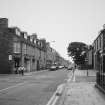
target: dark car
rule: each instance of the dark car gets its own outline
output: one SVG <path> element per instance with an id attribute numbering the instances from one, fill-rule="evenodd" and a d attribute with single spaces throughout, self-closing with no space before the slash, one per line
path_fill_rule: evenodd
<path id="1" fill-rule="evenodd" d="M 51 70 L 57 70 L 57 66 L 53 65 L 52 65 L 49 70 L 53 71 Z"/>
<path id="2" fill-rule="evenodd" d="M 72 70 L 73 68 L 74 67 L 68 66 L 67 70 Z"/>

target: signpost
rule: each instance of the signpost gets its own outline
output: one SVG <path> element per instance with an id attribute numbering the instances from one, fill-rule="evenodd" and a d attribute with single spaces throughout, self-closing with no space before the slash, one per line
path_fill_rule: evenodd
<path id="1" fill-rule="evenodd" d="M 87 67 L 87 77 L 88 75 L 88 58 L 85 58 L 85 60 Z"/>
<path id="2" fill-rule="evenodd" d="M 12 55 L 9 55 L 9 59 L 8 57 L 9 61 L 12 60 Z"/>

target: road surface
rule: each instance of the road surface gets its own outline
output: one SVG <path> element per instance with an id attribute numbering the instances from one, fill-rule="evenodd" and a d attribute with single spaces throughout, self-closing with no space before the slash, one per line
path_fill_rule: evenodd
<path id="1" fill-rule="evenodd" d="M 58 86 L 63 83 L 66 82 L 67 76 L 68 71 L 63 69 L 62 70 L 52 71 L 47 71 L 39 72 L 28 75 L 23 76 L 19 75 L 14 76 L 0 76 L 0 105 L 46 105 L 47 103 L 50 99 L 54 92 L 56 91 L 57 87 Z"/>

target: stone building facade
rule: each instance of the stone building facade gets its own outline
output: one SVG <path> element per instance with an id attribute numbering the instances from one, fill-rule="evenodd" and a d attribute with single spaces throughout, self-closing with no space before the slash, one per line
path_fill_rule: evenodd
<path id="1" fill-rule="evenodd" d="M 94 49 L 93 52 L 94 50 L 94 69 L 97 70 L 97 82 L 96 80 L 98 87 L 99 85 L 102 89 L 103 90 L 104 89 L 105 91 L 105 29 L 104 29 L 102 30 L 101 30 L 98 36 L 94 41 L 93 45 Z"/>
<path id="2" fill-rule="evenodd" d="M 52 48 L 50 46 L 46 41 L 45 39 L 38 39 L 36 34 L 28 35 L 28 33 L 20 30 L 18 27 L 8 27 L 8 19 L 6 18 L 0 18 L 0 69 L 0 73 L 14 73 L 18 67 L 22 65 L 26 68 L 26 72 L 30 72 L 33 71 L 46 69 L 47 67 L 52 65 L 54 63 L 58 62 L 61 57 L 58 55 L 57 51 L 56 51 Z"/>
<path id="3" fill-rule="evenodd" d="M 26 32 L 21 31 L 18 27 L 8 27 L 8 19 L 4 18 L 3 18 L 1 19 L 0 20 L 0 51 L 0 60 L 1 58 L 0 64 L 0 68 L 3 68 L 0 71 L 0 73 L 13 73 L 16 69 L 17 68 L 22 65 L 25 67 L 27 72 L 34 71 L 46 68 L 46 41 L 41 39 L 38 39 L 36 35 L 33 35 L 35 34 L 29 36 Z"/>
<path id="4" fill-rule="evenodd" d="M 0 73 L 10 73 L 11 72 L 12 64 L 14 62 L 11 62 L 12 56 L 11 57 L 12 51 L 12 41 L 13 39 L 10 33 L 8 34 L 7 35 L 8 31 L 7 33 L 8 29 L 8 19 L 4 18 L 3 18 L 1 19 L 0 20 Z"/>

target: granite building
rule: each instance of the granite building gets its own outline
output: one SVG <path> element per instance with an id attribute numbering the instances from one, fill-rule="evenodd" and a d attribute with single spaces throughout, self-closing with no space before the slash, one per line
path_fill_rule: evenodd
<path id="1" fill-rule="evenodd" d="M 22 65 L 25 67 L 27 72 L 38 70 L 40 70 L 42 68 L 44 69 L 46 65 L 46 41 L 41 39 L 38 39 L 36 34 L 30 35 L 26 34 L 28 33 L 26 32 L 21 31 L 18 27 L 8 27 L 8 19 L 4 18 L 1 18 L 0 21 L 0 69 L 0 73 L 13 73 L 16 69 L 17 68 Z M 44 58 L 44 62 L 43 60 Z"/>
<path id="2" fill-rule="evenodd" d="M 0 73 L 15 73 L 17 68 L 20 66 L 24 66 L 26 68 L 26 72 L 30 72 L 33 71 L 46 69 L 46 68 L 51 66 L 52 64 L 56 63 L 60 65 L 62 59 L 62 62 L 66 62 L 58 53 L 57 51 L 50 47 L 50 46 L 46 40 L 44 39 L 40 39 L 38 38 L 36 33 L 32 34 L 33 35 L 28 35 L 28 33 L 20 30 L 18 27 L 8 27 L 8 19 L 6 18 L 0 18 Z"/>
<path id="3" fill-rule="evenodd" d="M 93 44 L 94 50 L 93 49 L 94 53 L 94 69 L 98 70 L 97 71 L 97 78 L 96 76 L 97 80 L 96 83 L 97 81 L 97 86 L 98 86 L 103 90 L 105 90 L 105 29 L 102 29 L 99 34 L 97 38 L 95 39 Z"/>

